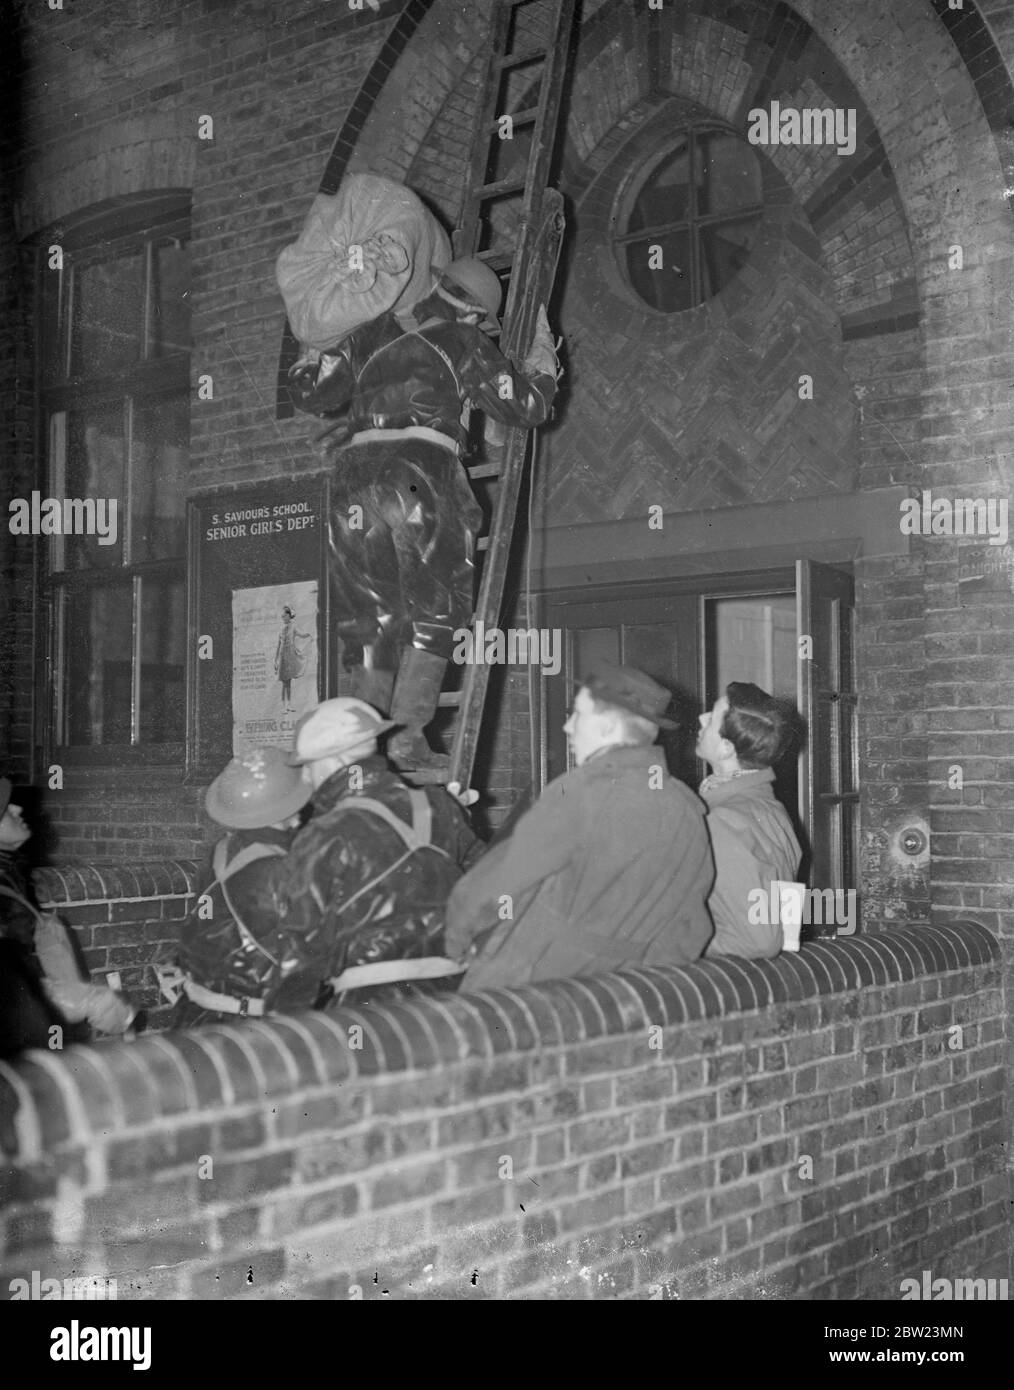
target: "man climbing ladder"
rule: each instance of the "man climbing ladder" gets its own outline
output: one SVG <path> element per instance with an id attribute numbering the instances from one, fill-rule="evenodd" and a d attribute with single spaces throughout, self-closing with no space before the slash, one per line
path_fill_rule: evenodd
<path id="1" fill-rule="evenodd" d="M 436 276 L 430 293 L 407 310 L 387 313 L 351 333 L 312 363 L 296 364 L 289 381 L 293 400 L 302 409 L 329 421 L 319 443 L 332 472 L 329 576 L 338 629 L 348 650 L 365 652 L 356 676 L 355 693 L 385 712 L 401 727 L 389 743 L 389 756 L 403 770 L 437 766 L 448 759 L 431 751 L 422 732 L 435 713 L 456 630 L 469 624 L 473 603 L 473 553 L 481 516 L 460 461 L 470 404 L 500 422 L 530 427 L 546 421 L 556 388 L 556 355 L 544 310 L 540 311 L 532 344 L 521 372 L 499 352 L 482 329 L 495 327 L 502 287 L 496 274 L 479 260 L 461 259 Z"/>

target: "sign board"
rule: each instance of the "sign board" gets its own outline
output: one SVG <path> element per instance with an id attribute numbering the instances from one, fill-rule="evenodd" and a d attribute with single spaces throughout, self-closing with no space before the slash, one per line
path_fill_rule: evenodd
<path id="1" fill-rule="evenodd" d="M 327 695 L 332 656 L 328 640 L 327 537 L 327 490 L 325 478 L 318 477 L 224 491 L 192 501 L 189 510 L 189 668 L 188 773 L 205 781 L 216 775 L 231 757 L 257 745 L 289 748 L 298 718 Z"/>
<path id="2" fill-rule="evenodd" d="M 1014 553 L 1009 546 L 962 546 L 958 553 L 958 573 L 959 593 L 962 602 L 970 601 L 972 596 L 983 593 L 1014 592 Z"/>

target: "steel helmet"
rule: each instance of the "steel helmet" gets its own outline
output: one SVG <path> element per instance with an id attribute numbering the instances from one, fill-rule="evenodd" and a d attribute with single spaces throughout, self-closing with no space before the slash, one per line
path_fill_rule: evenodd
<path id="1" fill-rule="evenodd" d="M 481 260 L 473 258 L 463 258 L 454 261 L 442 272 L 439 288 L 442 295 L 456 305 L 463 307 L 480 307 L 486 311 L 487 317 L 480 325 L 483 329 L 498 329 L 500 325 L 497 317 L 502 297 L 501 283 L 495 272 Z"/>
<path id="2" fill-rule="evenodd" d="M 364 701 L 351 697 L 338 697 L 323 702 L 300 719 L 294 731 L 292 752 L 287 762 L 294 767 L 343 752 L 376 737 L 381 733 L 394 726 L 395 721 L 382 718 L 378 711 Z"/>
<path id="3" fill-rule="evenodd" d="M 284 821 L 302 808 L 312 795 L 312 788 L 304 781 L 300 772 L 289 764 L 284 750 L 271 747 L 256 747 L 233 759 L 209 786 L 205 798 L 205 806 L 209 816 L 224 827 L 242 829 L 263 828 Z"/>

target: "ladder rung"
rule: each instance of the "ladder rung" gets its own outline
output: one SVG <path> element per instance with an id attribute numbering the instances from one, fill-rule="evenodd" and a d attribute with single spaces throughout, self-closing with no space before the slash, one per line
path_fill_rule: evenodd
<path id="1" fill-rule="evenodd" d="M 467 466 L 466 471 L 470 479 L 479 479 L 494 478 L 500 476 L 501 468 L 499 464 L 476 464 Z"/>
<path id="2" fill-rule="evenodd" d="M 461 690 L 442 692 L 438 698 L 438 705 L 441 707 L 458 707 L 461 703 Z"/>
<path id="3" fill-rule="evenodd" d="M 538 59 L 546 60 L 549 51 L 543 46 L 517 51 L 513 53 L 497 58 L 495 64 L 497 68 L 501 71 Z"/>
<path id="4" fill-rule="evenodd" d="M 495 270 L 507 269 L 512 267 L 514 258 L 512 254 L 508 254 L 501 251 L 481 251 L 475 253 L 475 258 L 481 260 Z"/>
<path id="5" fill-rule="evenodd" d="M 469 197 L 484 201 L 505 193 L 524 193 L 526 186 L 526 180 L 519 180 L 512 178 L 502 180 L 489 184 L 477 186 L 469 191 Z"/>
<path id="6" fill-rule="evenodd" d="M 491 133 L 499 130 L 499 124 L 504 116 L 509 116 L 513 126 L 524 126 L 534 124 L 539 114 L 539 107 L 513 112 L 506 112 L 495 118 L 488 128 Z"/>

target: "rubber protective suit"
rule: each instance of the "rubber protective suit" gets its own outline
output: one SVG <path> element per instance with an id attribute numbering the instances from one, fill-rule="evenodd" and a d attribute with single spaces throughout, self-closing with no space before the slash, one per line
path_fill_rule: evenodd
<path id="1" fill-rule="evenodd" d="M 433 293 L 413 308 L 417 326 L 408 328 L 391 312 L 354 332 L 313 363 L 294 368 L 289 380 L 293 399 L 300 409 L 334 422 L 320 437 L 324 456 L 334 469 L 329 550 L 332 595 L 348 668 L 358 661 L 363 647 L 374 648 L 373 666 L 394 670 L 400 648 L 409 645 L 447 661 L 452 655 L 454 630 L 469 624 L 473 603 L 473 550 L 481 515 L 458 456 L 464 439 L 463 408 L 469 402 L 502 423 L 530 426 L 546 421 L 556 388 L 555 359 L 544 312 L 537 337 L 546 371 L 518 372 L 477 325 L 465 321 L 446 300 Z"/>

